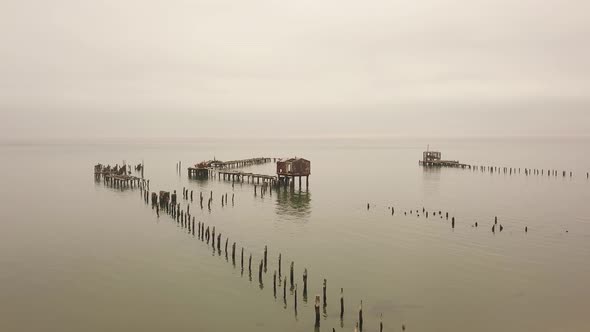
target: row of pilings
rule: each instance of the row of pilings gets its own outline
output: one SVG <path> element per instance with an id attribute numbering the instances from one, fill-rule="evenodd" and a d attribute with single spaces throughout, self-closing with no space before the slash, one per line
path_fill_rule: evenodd
<path id="1" fill-rule="evenodd" d="M 308 291 L 311 287 L 308 269 L 305 267 L 298 278 L 297 274 L 295 260 L 284 266 L 288 271 L 283 270 L 282 253 L 275 254 L 276 260 L 276 265 L 270 278 L 269 248 L 265 246 L 258 263 L 252 252 L 224 234 L 218 227 L 196 220 L 190 209 L 195 196 L 193 191 L 183 188 L 182 195 L 184 206 L 177 197 L 175 189 L 169 200 L 162 201 L 157 193 L 149 190 L 149 180 L 142 180 L 135 186 L 124 187 L 123 189 L 139 189 L 140 196 L 145 205 L 150 206 L 157 218 L 167 217 L 194 238 L 211 249 L 213 253 L 223 258 L 235 268 L 239 267 L 241 276 L 247 275 L 250 282 L 256 278 L 260 290 L 264 290 L 266 284 L 272 284 L 273 299 L 282 301 L 285 310 L 290 302 L 296 318 L 298 314 L 299 295 L 304 302 L 308 302 Z M 327 308 L 329 303 L 327 295 L 328 280 L 323 277 L 321 292 L 313 297 L 314 309 L 313 319 L 310 318 L 310 326 L 313 320 L 314 331 L 319 331 L 322 324 L 322 317 L 327 318 Z M 355 320 L 355 331 L 367 331 L 363 310 L 362 300 L 359 300 L 357 308 L 350 311 Z M 344 288 L 340 288 L 340 296 L 337 300 L 340 320 L 340 328 L 344 328 L 344 317 L 348 312 L 344 296 Z M 110 181 L 104 181 L 105 185 L 118 189 L 118 183 Z M 223 205 L 227 205 L 229 196 L 225 193 L 220 196 Z M 203 209 L 203 193 L 199 192 L 200 208 Z M 208 201 L 209 209 L 214 196 L 211 190 Z M 383 331 L 382 314 L 379 323 L 379 331 Z M 236 197 L 232 194 L 231 199 L 233 205 Z M 405 331 L 405 324 L 401 327 Z"/>
<path id="2" fill-rule="evenodd" d="M 450 215 L 448 211 L 428 209 L 424 207 L 420 209 L 400 209 L 399 207 L 391 206 L 386 206 L 391 216 L 398 215 L 403 215 L 403 217 L 411 217 L 422 218 L 432 220 L 442 220 L 449 223 L 450 228 L 454 230 L 456 225 L 456 221 L 455 216 Z M 489 224 L 487 224 L 493 234 L 497 232 L 501 232 L 507 227 L 503 224 L 498 222 L 498 216 L 494 216 L 493 218 L 489 218 Z M 478 228 L 482 225 L 476 220 L 472 222 L 468 222 L 464 224 L 474 228 Z M 367 203 L 366 206 L 367 211 L 373 210 L 376 208 L 384 208 L 376 204 Z M 523 233 L 528 233 L 529 229 L 528 225 L 524 225 L 521 229 Z M 564 229 L 564 233 L 569 233 L 569 229 Z"/>
<path id="3" fill-rule="evenodd" d="M 565 178 L 567 177 L 572 178 L 574 175 L 573 171 L 569 170 L 560 170 L 548 168 L 532 168 L 510 167 L 487 166 L 477 165 L 471 165 L 470 169 L 474 172 L 478 172 L 496 174 L 517 175 L 519 174 L 527 176 L 536 176 L 559 177 Z M 586 172 L 585 176 L 587 180 L 590 179 L 590 172 Z"/>

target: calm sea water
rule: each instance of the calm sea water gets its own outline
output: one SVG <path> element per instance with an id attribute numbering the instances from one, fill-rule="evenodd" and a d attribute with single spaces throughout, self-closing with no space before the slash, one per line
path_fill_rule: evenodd
<path id="1" fill-rule="evenodd" d="M 328 279 L 328 306 L 322 316 L 321 331 L 353 331 L 361 299 L 366 331 L 377 331 L 381 313 L 386 331 L 400 331 L 403 323 L 409 331 L 588 331 L 587 311 L 590 306 L 590 183 L 585 174 L 590 170 L 589 139 L 536 139 L 441 139 L 240 141 L 88 143 L 0 145 L 0 230 L 0 331 L 314 331 L 313 295 L 320 294 L 324 277 Z M 94 163 L 121 163 L 125 160 L 133 165 L 144 160 L 152 190 L 175 190 L 214 191 L 212 212 L 198 210 L 196 201 L 191 210 L 197 219 L 216 226 L 216 230 L 253 256 L 253 269 L 257 267 L 266 244 L 269 249 L 269 267 L 261 290 L 255 270 L 252 281 L 232 265 L 163 214 L 159 219 L 143 202 L 138 190 L 115 190 L 93 180 Z M 214 157 L 223 160 L 258 156 L 287 157 L 294 155 L 312 160 L 309 192 L 282 193 L 254 197 L 252 184 L 232 184 L 218 180 L 194 181 L 175 171 L 176 161 L 182 161 L 184 167 Z M 474 164 L 568 170 L 574 171 L 572 178 L 481 173 L 457 169 L 425 170 L 417 165 L 426 144 L 443 152 L 443 157 Z M 293 297 L 289 291 L 287 304 L 272 295 L 272 277 L 279 253 L 283 254 L 283 276 L 292 260 L 295 264 L 295 277 L 299 286 L 297 315 L 293 309 Z M 430 211 L 447 211 L 457 219 L 454 230 L 445 219 L 403 214 L 424 207 Z M 309 272 L 309 301 L 301 297 L 303 268 Z M 344 287 L 346 312 L 342 323 L 339 318 L 339 288 Z M 235 206 L 221 207 L 220 197 L 222 193 L 235 194 Z M 273 174 L 274 164 L 248 168 L 256 172 Z M 490 232 L 495 215 L 505 230 Z M 394 217 L 387 207 L 395 206 Z"/>

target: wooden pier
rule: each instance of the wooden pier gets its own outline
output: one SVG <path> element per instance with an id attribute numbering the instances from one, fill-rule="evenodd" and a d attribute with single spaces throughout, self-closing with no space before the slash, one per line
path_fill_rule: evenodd
<path id="1" fill-rule="evenodd" d="M 252 158 L 248 159 L 236 160 L 221 162 L 219 168 L 240 168 L 254 165 L 258 165 L 267 163 L 272 162 L 276 162 L 276 158 L 260 157 L 256 158 Z"/>
<path id="2" fill-rule="evenodd" d="M 242 182 L 242 183 L 246 180 L 247 183 L 260 183 L 262 179 L 262 183 L 268 183 L 271 185 L 275 185 L 277 182 L 277 176 L 268 175 L 245 172 L 239 171 L 223 171 L 219 170 L 217 173 L 220 179 L 226 180 L 230 180 L 233 182 Z"/>
<path id="3" fill-rule="evenodd" d="M 116 164 L 113 168 L 109 165 L 106 166 L 101 164 L 94 165 L 94 175 L 97 180 L 102 178 L 104 182 L 116 187 L 131 187 L 145 183 L 145 180 L 136 176 L 130 175 L 128 169 L 127 164 L 120 167 Z"/>
<path id="4" fill-rule="evenodd" d="M 446 160 L 432 161 L 422 161 L 423 160 L 419 161 L 419 166 L 430 167 L 449 167 L 462 168 L 466 168 L 471 169 L 471 165 L 459 163 L 458 161 L 450 161 Z"/>
<path id="5" fill-rule="evenodd" d="M 430 167 L 442 167 L 465 168 L 471 168 L 471 165 L 463 164 L 458 161 L 448 160 L 441 160 L 442 153 L 438 151 L 430 151 L 428 150 L 423 152 L 423 159 L 419 161 L 419 166 Z"/>
<path id="6" fill-rule="evenodd" d="M 223 173 L 224 178 L 230 178 L 239 180 L 243 182 L 243 177 L 246 176 L 250 181 L 250 178 L 254 178 L 258 181 L 262 178 L 267 178 L 267 175 L 238 172 L 219 172 L 219 170 L 228 169 L 233 169 L 263 164 L 270 162 L 276 161 L 277 158 L 261 157 L 227 161 L 214 160 L 204 161 L 196 165 L 187 169 L 189 178 L 197 178 L 206 179 L 212 176 L 214 172 L 218 172 L 220 176 Z M 270 181 L 272 179 L 265 179 Z"/>

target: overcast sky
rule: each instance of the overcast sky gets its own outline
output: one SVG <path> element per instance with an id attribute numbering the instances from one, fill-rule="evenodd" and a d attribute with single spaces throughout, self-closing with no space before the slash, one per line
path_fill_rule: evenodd
<path id="1" fill-rule="evenodd" d="M 581 135 L 588 135 L 590 95 L 590 0 L 463 0 L 373 0 L 353 1 L 337 0 L 291 1 L 269 0 L 151 1 L 108 0 L 94 1 L 72 0 L 0 0 L 0 138 L 27 136 L 45 137 L 108 136 L 178 136 L 172 119 L 197 121 L 200 117 L 207 118 L 210 125 L 194 124 L 201 136 L 227 131 L 239 136 L 262 131 L 269 118 L 291 136 L 307 122 L 290 119 L 301 114 L 315 122 L 301 134 L 315 136 L 412 135 L 419 131 L 422 119 L 432 119 L 426 127 L 436 135 Z M 121 113 L 126 129 L 99 130 L 92 123 L 107 129 Z M 185 123 L 181 128 L 184 132 L 193 128 Z M 392 123 L 405 120 L 403 127 Z M 511 118 L 516 122 L 503 127 Z M 269 130 L 270 135 L 282 132 Z"/>

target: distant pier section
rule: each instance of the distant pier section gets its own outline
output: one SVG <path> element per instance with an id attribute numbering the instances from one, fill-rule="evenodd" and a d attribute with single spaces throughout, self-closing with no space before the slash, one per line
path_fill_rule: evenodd
<path id="1" fill-rule="evenodd" d="M 281 185 L 295 187 L 296 178 L 299 184 L 299 189 L 302 189 L 302 178 L 305 178 L 305 185 L 307 190 L 309 186 L 309 176 L 311 173 L 311 163 L 308 159 L 293 157 L 295 158 L 282 159 L 263 157 L 226 161 L 213 160 L 205 161 L 188 168 L 188 174 L 189 178 L 196 178 L 205 179 L 218 176 L 220 180 L 228 180 L 234 182 L 249 182 L 258 184 L 262 182 L 263 185 L 279 186 Z M 256 165 L 264 164 L 271 162 L 276 162 L 276 175 L 259 174 L 248 172 L 243 172 L 240 168 Z"/>
<path id="2" fill-rule="evenodd" d="M 218 171 L 221 175 L 222 170 L 233 169 L 263 164 L 270 162 L 276 161 L 276 158 L 260 157 L 253 158 L 238 160 L 225 161 L 215 160 L 217 159 L 202 162 L 197 164 L 193 167 L 188 167 L 188 174 L 189 178 L 207 178 L 213 174 L 213 172 Z M 230 172 L 222 172 L 225 173 L 232 173 Z"/>
<path id="3" fill-rule="evenodd" d="M 458 161 L 452 160 L 442 160 L 442 156 L 441 152 L 437 151 L 430 151 L 428 150 L 423 152 L 423 159 L 419 161 L 419 166 L 430 167 L 448 167 L 463 168 L 467 168 L 471 169 L 471 165 L 463 164 Z"/>

